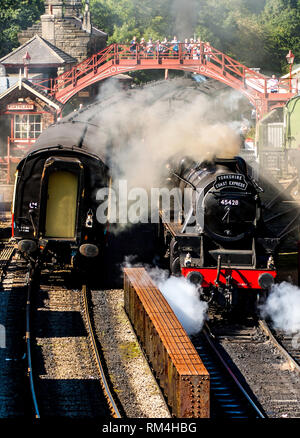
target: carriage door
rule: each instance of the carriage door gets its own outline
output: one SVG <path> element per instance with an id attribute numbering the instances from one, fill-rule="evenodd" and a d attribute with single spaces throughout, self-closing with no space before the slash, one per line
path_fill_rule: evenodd
<path id="1" fill-rule="evenodd" d="M 70 166 L 71 163 L 61 161 L 49 166 L 47 189 L 47 193 L 45 193 L 45 215 L 44 236 L 47 238 L 58 239 L 68 239 L 72 240 L 76 239 L 78 210 L 79 206 L 80 180 L 81 166 Z"/>

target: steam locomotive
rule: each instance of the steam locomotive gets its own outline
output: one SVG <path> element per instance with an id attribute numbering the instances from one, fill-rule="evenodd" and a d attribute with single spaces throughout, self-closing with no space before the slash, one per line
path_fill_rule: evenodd
<path id="1" fill-rule="evenodd" d="M 97 203 L 96 198 L 96 192 L 103 187 L 109 187 L 110 179 L 108 167 L 100 153 L 94 153 L 91 149 L 91 143 L 89 139 L 95 137 L 97 126 L 87 121 L 92 115 L 88 109 L 80 114 L 75 113 L 43 132 L 32 149 L 17 166 L 14 194 L 12 224 L 12 234 L 18 242 L 18 250 L 29 259 L 44 263 L 49 263 L 53 266 L 68 266 L 72 267 L 89 265 L 103 257 L 105 242 L 106 224 L 100 223 L 96 220 Z"/>
<path id="2" fill-rule="evenodd" d="M 216 158 L 211 161 L 197 162 L 187 157 L 176 162 L 168 163 L 167 183 L 170 189 L 178 188 L 182 196 L 181 208 L 176 208 L 174 203 L 169 211 L 161 207 L 160 215 L 159 237 L 169 264 L 171 273 L 178 276 L 182 275 L 197 286 L 202 299 L 209 302 L 213 302 L 228 310 L 237 309 L 246 298 L 248 308 L 250 300 L 255 308 L 257 302 L 257 298 L 273 284 L 277 274 L 275 266 L 276 258 L 276 249 L 280 241 L 266 226 L 263 219 L 260 194 L 262 190 L 249 174 L 245 161 L 240 157 L 229 159 L 220 159 Z M 183 208 L 184 203 L 190 207 Z"/>

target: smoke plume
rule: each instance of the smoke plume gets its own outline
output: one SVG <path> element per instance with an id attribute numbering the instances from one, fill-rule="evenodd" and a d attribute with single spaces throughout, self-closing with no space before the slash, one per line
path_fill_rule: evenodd
<path id="1" fill-rule="evenodd" d="M 119 93 L 117 102 L 104 108 L 98 116 L 99 131 L 95 149 L 108 153 L 113 173 L 113 180 L 126 179 L 129 187 L 140 187 L 149 189 L 159 186 L 163 163 L 175 155 L 189 155 L 201 161 L 215 156 L 230 157 L 239 154 L 240 140 L 235 130 L 226 123 L 221 122 L 213 101 L 191 87 L 191 80 L 187 91 L 187 84 L 180 80 L 162 82 L 142 89 Z"/>
<path id="2" fill-rule="evenodd" d="M 164 296 L 188 335 L 192 335 L 198 333 L 202 328 L 207 318 L 207 314 L 208 304 L 199 300 L 199 294 L 197 288 L 184 277 L 167 276 L 169 274 L 159 268 L 147 270 L 151 277 Z"/>
<path id="3" fill-rule="evenodd" d="M 196 26 L 198 21 L 199 9 L 199 4 L 197 4 L 196 0 L 187 0 L 183 2 L 182 0 L 174 0 L 171 10 L 173 16 L 174 22 L 174 31 L 178 38 L 183 42 L 185 38 L 189 38 L 194 36 L 194 30 Z"/>
<path id="4" fill-rule="evenodd" d="M 158 286 L 187 333 L 190 335 L 198 333 L 202 328 L 204 323 L 207 318 L 207 311 L 208 307 L 207 303 L 200 301 L 198 292 L 195 286 L 183 277 L 175 277 L 171 276 L 165 281 L 158 282 Z"/>
<path id="5" fill-rule="evenodd" d="M 261 310 L 261 314 L 263 318 L 270 318 L 273 324 L 274 328 L 281 330 L 289 334 L 295 333 L 300 331 L 300 289 L 297 287 L 287 282 L 283 282 L 273 286 L 272 290 Z"/>
<path id="6" fill-rule="evenodd" d="M 168 271 L 156 267 L 152 267 L 147 265 L 143 265 L 148 274 L 166 299 L 172 309 L 189 336 L 200 332 L 205 322 L 208 318 L 207 314 L 208 306 L 207 302 L 200 301 L 199 294 L 196 286 L 190 282 L 184 277 L 178 277 L 170 276 Z M 142 265 L 136 262 L 136 258 L 133 256 L 126 256 L 123 265 L 126 268 L 141 267 Z"/>

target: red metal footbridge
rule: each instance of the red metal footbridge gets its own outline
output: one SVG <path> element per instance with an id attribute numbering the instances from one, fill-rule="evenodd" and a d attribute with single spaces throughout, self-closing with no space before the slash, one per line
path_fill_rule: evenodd
<path id="1" fill-rule="evenodd" d="M 160 45 L 153 44 L 150 48 L 140 44 L 132 46 L 123 44 L 112 44 L 54 79 L 50 79 L 50 84 L 44 81 L 37 84 L 45 89 L 60 102 L 64 104 L 78 92 L 95 83 L 121 73 L 151 69 L 179 70 L 189 72 L 195 72 L 207 77 L 220 81 L 245 95 L 256 109 L 257 117 L 259 119 L 275 107 L 282 106 L 294 95 L 298 92 L 297 79 L 280 79 L 276 92 L 271 92 L 269 78 L 235 60 L 206 43 L 196 43 L 192 48 L 183 43 Z"/>

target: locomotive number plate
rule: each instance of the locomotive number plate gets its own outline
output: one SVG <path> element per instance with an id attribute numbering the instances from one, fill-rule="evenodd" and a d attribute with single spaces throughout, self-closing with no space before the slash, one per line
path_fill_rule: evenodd
<path id="1" fill-rule="evenodd" d="M 223 199 L 219 200 L 219 205 L 228 206 L 239 206 L 240 204 L 240 200 L 236 199 Z"/>

